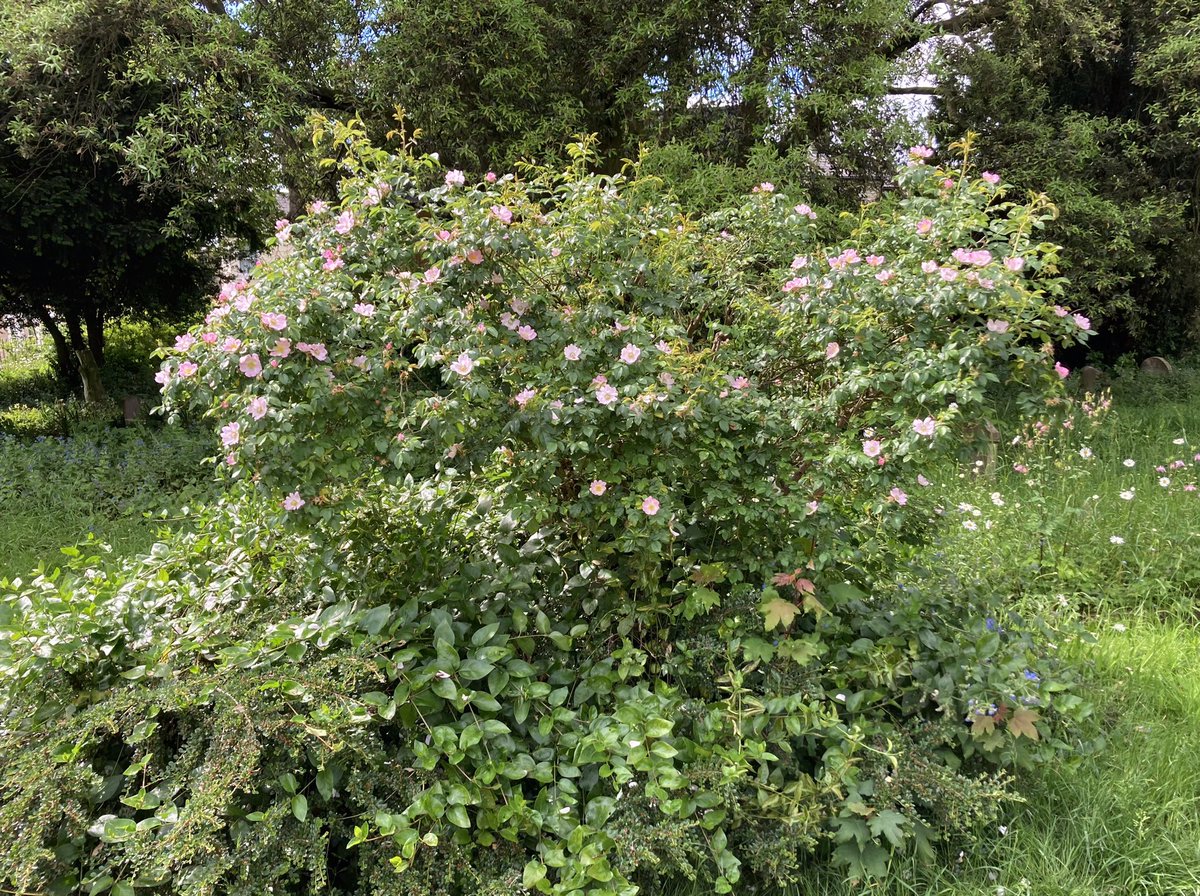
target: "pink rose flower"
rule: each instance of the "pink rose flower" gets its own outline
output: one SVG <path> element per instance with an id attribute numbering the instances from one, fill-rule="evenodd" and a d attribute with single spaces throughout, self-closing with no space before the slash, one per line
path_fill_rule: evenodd
<path id="1" fill-rule="evenodd" d="M 626 344 L 620 354 L 620 360 L 627 364 L 633 364 L 641 357 L 641 349 L 632 344 Z"/>
<path id="2" fill-rule="evenodd" d="M 306 504 L 297 491 L 293 491 L 283 499 L 282 504 L 283 508 L 288 511 L 293 511 L 298 510 Z"/>
<path id="3" fill-rule="evenodd" d="M 239 370 L 246 376 L 252 378 L 260 376 L 263 368 L 260 360 L 258 354 L 249 354 L 241 357 L 239 363 Z"/>
<path id="4" fill-rule="evenodd" d="M 657 514 L 661 506 L 659 501 L 656 498 L 648 496 L 642 501 L 641 508 L 646 515 L 653 516 Z"/>
<path id="5" fill-rule="evenodd" d="M 603 480 L 596 479 L 592 481 L 589 487 L 590 493 L 595 496 L 601 496 L 607 491 L 607 483 Z"/>
<path id="6" fill-rule="evenodd" d="M 573 343 L 564 348 L 563 353 L 565 358 L 570 361 L 579 361 L 582 355 L 582 349 L 577 345 Z"/>
<path id="7" fill-rule="evenodd" d="M 882 443 L 877 440 L 871 439 L 865 440 L 862 444 L 862 451 L 867 457 L 876 458 L 880 456 L 882 449 Z"/>

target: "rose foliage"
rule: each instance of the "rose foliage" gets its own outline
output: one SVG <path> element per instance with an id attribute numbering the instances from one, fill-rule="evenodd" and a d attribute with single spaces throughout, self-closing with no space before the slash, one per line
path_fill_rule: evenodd
<path id="1" fill-rule="evenodd" d="M 1067 405 L 1053 350 L 1085 338 L 1089 323 L 1060 307 L 1055 248 L 1036 242 L 1050 205 L 1010 201 L 997 177 L 929 166 L 916 151 L 894 197 L 864 210 L 848 244 L 822 248 L 815 213 L 764 184 L 740 207 L 689 220 L 634 169 L 621 178 L 589 175 L 587 144 L 573 145 L 574 167 L 468 180 L 426 158 L 371 148 L 351 126 L 335 126 L 346 172 L 340 201 L 279 226 L 277 258 L 222 293 L 205 322 L 164 352 L 164 401 L 171 414 L 208 417 L 218 432 L 226 496 L 192 528 L 121 571 L 88 565 L 11 584 L 1 617 L 0 880 L 20 891 L 115 893 L 623 893 L 686 875 L 718 890 L 788 879 L 816 853 L 860 877 L 883 873 L 890 854 L 967 836 L 1014 793 L 1007 769 L 1079 753 L 1084 706 L 1039 623 L 1008 613 L 986 589 L 921 566 L 935 526 L 920 483 L 938 455 L 972 452 L 984 419 L 1044 417 Z"/>

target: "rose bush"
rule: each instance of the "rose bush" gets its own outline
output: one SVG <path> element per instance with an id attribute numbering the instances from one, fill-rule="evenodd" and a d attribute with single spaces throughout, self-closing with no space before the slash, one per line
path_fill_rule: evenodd
<path id="1" fill-rule="evenodd" d="M 1006 614 L 994 596 L 918 564 L 930 527 L 922 473 L 939 454 L 969 452 L 983 420 L 1050 414 L 1067 403 L 1053 348 L 1084 339 L 1090 324 L 1062 309 L 1055 248 L 1034 240 L 1051 207 L 1007 201 L 996 176 L 928 167 L 917 147 L 895 197 L 865 211 L 848 245 L 820 247 L 812 210 L 763 183 L 741 207 L 689 220 L 642 179 L 588 175 L 587 145 L 572 146 L 573 168 L 471 180 L 428 157 L 392 156 L 367 145 L 352 126 L 334 127 L 347 173 L 339 202 L 278 226 L 279 256 L 222 293 L 206 321 L 166 350 L 161 380 L 169 413 L 207 416 L 220 436 L 219 468 L 229 492 L 197 534 L 166 545 L 119 583 L 78 572 L 16 584 L 1 620 L 7 766 L 0 776 L 0 856 L 9 885 L 103 892 L 461 892 L 628 893 L 658 877 L 697 876 L 724 892 L 744 877 L 785 882 L 813 850 L 829 850 L 853 877 L 882 873 L 889 853 L 967 834 L 1013 792 L 1005 767 L 1077 754 L 1084 712 L 1038 623 Z M 67 640 L 53 634 L 77 614 L 96 622 Z"/>

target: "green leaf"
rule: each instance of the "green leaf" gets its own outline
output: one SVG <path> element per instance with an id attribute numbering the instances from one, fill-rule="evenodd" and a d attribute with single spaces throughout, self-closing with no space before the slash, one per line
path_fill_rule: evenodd
<path id="1" fill-rule="evenodd" d="M 869 820 L 869 827 L 872 834 L 877 837 L 882 834 L 894 847 L 902 846 L 906 838 L 904 829 L 907 824 L 907 818 L 902 814 L 890 809 L 886 809 L 879 812 Z"/>
<path id="2" fill-rule="evenodd" d="M 468 813 L 465 807 L 461 805 L 452 805 L 447 807 L 446 812 L 446 818 L 457 827 L 464 829 L 470 828 L 470 821 Z"/>
<path id="3" fill-rule="evenodd" d="M 301 794 L 297 794 L 291 798 L 291 810 L 293 815 L 298 821 L 303 822 L 306 820 L 308 813 L 308 807 L 306 798 Z"/>
<path id="4" fill-rule="evenodd" d="M 541 861 L 534 859 L 526 864 L 523 870 L 522 879 L 522 886 L 527 889 L 530 889 L 545 878 L 547 873 L 547 868 Z"/>
<path id="5" fill-rule="evenodd" d="M 801 611 L 797 605 L 780 597 L 776 596 L 760 604 L 760 610 L 764 617 L 765 630 L 770 631 L 777 627 L 786 628 L 790 627 L 796 617 Z"/>

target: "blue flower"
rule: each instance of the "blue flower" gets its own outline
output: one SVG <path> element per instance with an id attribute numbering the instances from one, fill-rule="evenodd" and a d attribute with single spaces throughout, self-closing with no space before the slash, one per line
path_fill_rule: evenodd
<path id="1" fill-rule="evenodd" d="M 986 628 L 990 632 L 996 631 L 996 622 L 994 618 L 988 617 L 985 621 Z"/>
<path id="2" fill-rule="evenodd" d="M 1036 673 L 1028 669 L 1024 671 L 1024 677 L 1028 680 L 1032 682 L 1036 682 L 1040 681 L 1040 676 Z"/>

